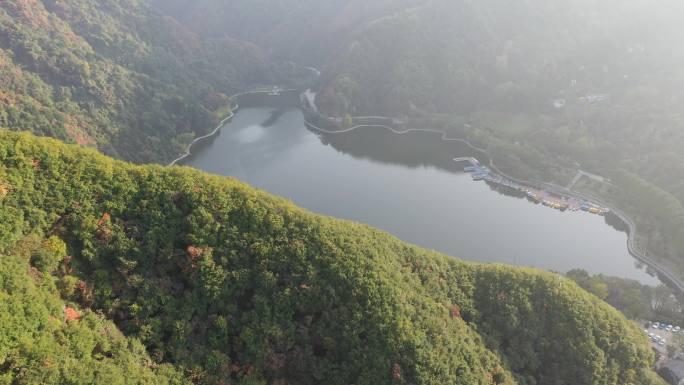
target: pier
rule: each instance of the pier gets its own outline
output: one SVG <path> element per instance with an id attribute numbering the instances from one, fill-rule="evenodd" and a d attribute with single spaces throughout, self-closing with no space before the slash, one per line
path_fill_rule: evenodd
<path id="1" fill-rule="evenodd" d="M 586 199 L 581 199 L 569 194 L 562 194 L 555 191 L 550 191 L 540 188 L 535 188 L 494 172 L 488 167 L 481 166 L 477 159 L 470 157 L 461 157 L 452 159 L 456 162 L 466 162 L 471 165 L 464 167 L 464 172 L 471 174 L 473 180 L 478 181 L 483 181 L 517 190 L 525 194 L 530 201 L 555 209 L 562 211 L 582 211 L 593 214 L 604 215 L 612 210 Z"/>

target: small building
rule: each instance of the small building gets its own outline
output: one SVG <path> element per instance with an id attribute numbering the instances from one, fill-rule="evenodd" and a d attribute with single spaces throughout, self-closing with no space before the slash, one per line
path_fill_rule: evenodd
<path id="1" fill-rule="evenodd" d="M 658 374 L 666 380 L 666 381 L 672 385 L 684 385 L 684 361 L 681 357 L 677 357 L 668 361 L 663 365 L 662 365 L 658 371 Z"/>

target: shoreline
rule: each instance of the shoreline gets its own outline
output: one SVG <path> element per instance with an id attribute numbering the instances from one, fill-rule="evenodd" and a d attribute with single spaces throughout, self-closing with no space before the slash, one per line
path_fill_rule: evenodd
<path id="1" fill-rule="evenodd" d="M 216 135 L 219 131 L 228 121 L 234 117 L 235 113 L 239 107 L 239 105 L 235 104 L 235 108 L 231 106 L 231 112 L 227 117 L 220 121 L 218 126 L 208 134 L 194 139 L 187 147 L 185 153 L 168 164 L 167 167 L 171 167 L 176 166 L 180 162 L 192 155 L 191 151 L 193 146 L 198 143 L 204 140 L 212 137 Z"/>
<path id="2" fill-rule="evenodd" d="M 310 128 L 317 131 L 330 134 L 345 134 L 363 128 L 376 127 L 385 128 L 398 135 L 414 132 L 425 132 L 441 134 L 444 141 L 455 141 L 463 143 L 472 149 L 482 153 L 489 158 L 489 167 L 501 176 L 511 180 L 523 186 L 541 188 L 555 194 L 594 202 L 611 210 L 629 229 L 627 240 L 627 251 L 635 259 L 655 271 L 658 279 L 664 284 L 668 286 L 679 294 L 684 296 L 684 282 L 678 277 L 669 271 L 669 269 L 639 250 L 635 242 L 637 232 L 635 223 L 627 214 L 600 199 L 590 195 L 571 190 L 565 187 L 545 182 L 524 180 L 513 177 L 501 171 L 495 164 L 493 159 L 487 151 L 474 145 L 464 138 L 449 138 L 447 132 L 435 129 L 408 128 L 403 130 L 399 130 L 385 124 L 361 124 L 346 129 L 334 130 L 323 129 L 310 122 L 305 115 L 305 124 Z M 315 110 L 316 115 L 330 122 L 330 119 Z M 379 116 L 374 118 L 392 121 L 392 118 Z"/>
<path id="3" fill-rule="evenodd" d="M 525 180 L 510 176 L 499 169 L 493 159 L 485 149 L 476 146 L 466 139 L 449 137 L 449 133 L 441 130 L 426 128 L 408 128 L 401 130 L 386 124 L 360 124 L 344 129 L 331 130 L 315 126 L 305 113 L 305 125 L 312 130 L 333 135 L 347 133 L 364 128 L 377 127 L 386 129 L 398 135 L 421 132 L 440 134 L 443 141 L 460 142 L 489 158 L 489 167 L 499 175 L 523 186 L 545 190 L 558 195 L 590 201 L 607 208 L 619 218 L 629 229 L 627 233 L 627 251 L 635 259 L 655 271 L 657 277 L 661 282 L 674 290 L 680 295 L 684 295 L 684 282 L 667 268 L 640 250 L 636 244 L 637 227 L 633 220 L 625 213 L 604 202 L 602 199 L 566 188 L 552 183 L 532 180 Z M 194 139 L 187 147 L 186 152 L 170 163 L 168 167 L 176 166 L 180 162 L 191 156 L 193 146 L 218 134 L 223 127 L 227 125 L 239 109 L 239 105 L 236 99 L 243 95 L 265 93 L 271 93 L 274 89 L 258 89 L 234 94 L 228 99 L 234 101 L 234 107 L 229 115 L 220 122 L 218 126 L 208 134 Z M 303 102 L 301 108 L 337 126 L 330 118 L 324 115 L 309 101 L 308 109 Z M 366 118 L 375 118 L 390 121 L 394 119 L 381 116 L 365 117 Z M 281 92 L 301 91 L 296 89 L 277 89 Z"/>
<path id="4" fill-rule="evenodd" d="M 269 89 L 259 89 L 242 92 L 229 96 L 228 100 L 235 103 L 231 107 L 231 111 L 229 115 L 220 121 L 218 126 L 209 133 L 203 136 L 196 138 L 188 144 L 184 153 L 180 156 L 168 164 L 167 167 L 172 167 L 178 165 L 178 163 L 184 160 L 192 155 L 192 147 L 197 144 L 205 140 L 213 137 L 219 133 L 222 127 L 224 127 L 235 115 L 239 108 L 239 104 L 237 102 L 237 98 L 244 95 L 264 93 L 270 93 L 275 92 L 273 88 Z M 277 92 L 286 92 L 299 91 L 296 89 L 283 89 L 277 88 Z"/>

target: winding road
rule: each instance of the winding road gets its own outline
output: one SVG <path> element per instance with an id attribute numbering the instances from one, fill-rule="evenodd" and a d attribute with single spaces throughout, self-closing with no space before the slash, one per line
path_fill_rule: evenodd
<path id="1" fill-rule="evenodd" d="M 530 180 L 523 180 L 510 176 L 499 169 L 495 164 L 492 158 L 485 149 L 475 146 L 466 139 L 449 137 L 447 132 L 441 130 L 425 128 L 410 128 L 402 130 L 383 124 L 362 124 L 344 129 L 334 130 L 322 129 L 306 119 L 305 124 L 313 130 L 329 134 L 342 134 L 351 132 L 359 129 L 375 127 L 384 128 L 400 135 L 416 132 L 424 132 L 440 134 L 442 140 L 460 142 L 490 158 L 490 168 L 500 175 L 522 185 L 533 187 L 540 187 L 550 192 L 558 194 L 595 202 L 604 207 L 608 208 L 626 224 L 629 228 L 627 244 L 628 250 L 631 255 L 657 272 L 661 279 L 677 290 L 679 294 L 684 294 L 684 282 L 667 268 L 656 261 L 638 248 L 635 241 L 637 230 L 636 224 L 628 215 L 595 197 L 572 190 L 552 183 Z M 174 166 L 191 155 L 193 146 L 202 141 L 212 137 L 218 133 L 234 115 L 239 108 L 237 98 L 243 95 L 274 92 L 272 88 L 240 92 L 231 96 L 228 99 L 234 103 L 230 114 L 222 120 L 218 126 L 208 134 L 197 138 L 189 144 L 184 154 L 171 162 L 168 166 Z M 330 118 L 320 113 L 310 95 L 305 93 L 302 99 L 308 101 L 308 108 L 310 112 L 330 122 Z M 391 121 L 395 121 L 394 118 L 381 116 L 365 117 Z M 294 89 L 279 89 L 279 91 L 298 91 Z M 319 71 L 312 68 L 319 74 Z"/>

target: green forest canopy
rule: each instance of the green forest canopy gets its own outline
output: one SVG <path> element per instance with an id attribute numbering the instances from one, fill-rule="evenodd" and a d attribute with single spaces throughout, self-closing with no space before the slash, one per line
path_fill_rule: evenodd
<path id="1" fill-rule="evenodd" d="M 468 263 L 400 242 L 388 234 L 357 224 L 313 215 L 286 202 L 231 179 L 211 176 L 186 168 L 129 165 L 81 148 L 0 130 L 0 253 L 0 294 L 14 303 L 0 319 L 0 359 L 6 383 L 33 384 L 49 377 L 54 383 L 83 382 L 104 371 L 100 384 L 124 370 L 144 381 L 181 382 L 178 376 L 198 384 L 479 384 L 663 384 L 649 369 L 654 358 L 644 334 L 617 311 L 559 275 L 530 269 Z M 37 352 L 25 336 L 38 330 L 43 347 Z M 68 365 L 74 364 L 84 376 L 74 380 Z M 55 366 L 45 373 L 45 361 Z"/>

